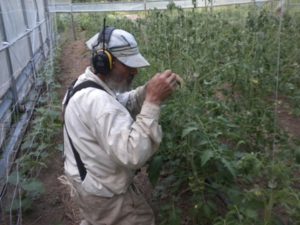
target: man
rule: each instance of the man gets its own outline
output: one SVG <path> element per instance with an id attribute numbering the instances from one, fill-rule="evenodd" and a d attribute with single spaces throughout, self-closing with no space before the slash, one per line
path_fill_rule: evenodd
<path id="1" fill-rule="evenodd" d="M 89 48 L 93 50 L 92 66 L 87 68 L 84 74 L 80 75 L 74 87 L 79 85 L 86 81 L 92 81 L 102 88 L 88 87 L 79 90 L 69 99 L 65 108 L 64 145 L 64 167 L 65 171 L 64 182 L 69 184 L 73 190 L 76 201 L 84 218 L 80 225 L 155 225 L 153 211 L 133 183 L 133 178 L 135 171 L 143 166 L 158 149 L 162 138 L 162 131 L 158 122 L 160 111 L 160 104 L 171 95 L 180 79 L 178 75 L 169 70 L 157 74 L 144 85 L 134 90 L 129 91 L 132 80 L 138 74 L 138 68 L 150 65 L 139 51 L 135 38 L 129 33 L 123 30 L 108 27 L 103 30 L 101 34 L 97 34 L 86 43 Z M 82 164 L 81 169 L 78 160 L 75 155 L 76 150 Z"/>

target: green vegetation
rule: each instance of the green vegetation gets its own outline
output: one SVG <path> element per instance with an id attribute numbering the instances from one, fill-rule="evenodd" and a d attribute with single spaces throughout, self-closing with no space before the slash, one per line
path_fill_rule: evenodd
<path id="1" fill-rule="evenodd" d="M 211 14 L 184 14 L 181 10 L 168 14 L 156 12 L 141 22 L 147 36 L 147 54 L 154 67 L 153 72 L 167 67 L 184 76 L 185 86 L 163 109 L 162 122 L 165 129 L 165 135 L 160 156 L 173 179 L 165 189 L 174 196 L 171 203 L 178 207 L 176 218 L 185 218 L 186 211 L 179 210 L 184 201 L 187 206 L 188 216 L 193 224 L 281 224 L 287 218 L 292 222 L 299 221 L 300 204 L 298 190 L 293 188 L 297 178 L 296 173 L 298 165 L 294 158 L 294 146 L 298 145 L 292 140 L 279 128 L 275 118 L 274 96 L 276 89 L 276 80 L 278 75 L 279 93 L 289 98 L 291 104 L 295 104 L 295 97 L 299 95 L 299 67 L 300 53 L 298 49 L 300 42 L 299 23 L 297 19 L 287 15 L 282 21 L 281 32 L 279 19 L 264 10 L 249 10 L 246 17 L 240 20 L 232 19 L 236 15 L 223 12 Z M 163 224 L 178 224 L 164 216 Z M 180 195 L 182 188 L 188 188 L 188 193 Z M 174 210 L 167 209 L 167 213 L 174 214 Z"/>
<path id="2" fill-rule="evenodd" d="M 160 224 L 174 225 L 178 224 L 211 225 L 253 225 L 296 224 L 300 223 L 299 179 L 297 176 L 299 168 L 299 141 L 289 135 L 280 128 L 276 111 L 283 102 L 289 105 L 294 115 L 299 115 L 300 87 L 300 14 L 287 14 L 281 19 L 264 8 L 252 7 L 233 10 L 217 10 L 207 13 L 195 11 L 188 12 L 172 7 L 166 12 L 154 10 L 134 22 L 115 14 L 107 16 L 109 25 L 123 28 L 137 35 L 140 49 L 153 66 L 142 70 L 135 84 L 142 83 L 158 71 L 162 71 L 169 68 L 181 75 L 186 83 L 162 108 L 161 122 L 164 129 L 164 137 L 160 152 L 150 163 L 149 174 L 152 182 L 156 184 L 156 197 L 160 207 Z M 103 16 L 95 15 L 80 15 L 76 18 L 80 28 L 87 31 L 87 37 L 100 30 Z"/>
<path id="3" fill-rule="evenodd" d="M 46 161 L 54 151 L 52 150 L 58 150 L 60 147 L 55 141 L 62 127 L 60 119 L 60 105 L 58 96 L 56 91 L 59 86 L 55 80 L 54 74 L 58 71 L 58 67 L 54 68 L 53 62 L 51 61 L 56 59 L 52 59 L 45 63 L 45 67 L 39 73 L 39 79 L 44 81 L 44 87 L 40 97 L 32 120 L 30 124 L 30 128 L 25 137 L 22 143 L 20 151 L 20 157 L 15 161 L 16 168 L 10 175 L 8 178 L 8 183 L 18 188 L 20 188 L 18 193 L 19 197 L 15 198 L 7 207 L 6 210 L 18 210 L 22 209 L 22 211 L 32 210 L 34 207 L 33 201 L 39 197 L 44 191 L 44 186 L 37 178 L 41 169 L 46 167 Z"/>

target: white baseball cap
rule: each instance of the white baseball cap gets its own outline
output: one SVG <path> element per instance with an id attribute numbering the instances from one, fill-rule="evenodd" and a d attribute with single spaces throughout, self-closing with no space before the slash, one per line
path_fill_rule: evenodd
<path id="1" fill-rule="evenodd" d="M 133 35 L 129 33 L 126 31 L 119 29 L 114 29 L 111 34 L 109 41 L 109 43 L 106 43 L 106 48 L 111 54 L 128 67 L 137 68 L 145 67 L 150 65 L 148 61 L 141 55 L 138 48 L 137 43 Z M 98 39 L 99 33 L 97 33 L 85 43 L 90 50 L 92 50 L 94 45 L 97 43 Z M 100 44 L 100 45 L 96 47 L 96 50 L 103 48 L 103 43 Z"/>

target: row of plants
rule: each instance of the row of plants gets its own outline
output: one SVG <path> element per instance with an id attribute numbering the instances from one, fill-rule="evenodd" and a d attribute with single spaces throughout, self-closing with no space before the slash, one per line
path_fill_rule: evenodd
<path id="1" fill-rule="evenodd" d="M 279 93 L 292 97 L 300 94 L 286 87 L 291 84 L 300 85 L 290 80 L 299 81 L 298 64 L 300 56 L 294 45 L 299 46 L 299 25 L 289 16 L 284 17 L 281 31 L 279 31 L 280 20 L 265 10 L 254 9 L 244 18 L 239 21 L 227 17 L 224 12 L 211 15 L 182 15 L 179 10 L 178 16 L 160 15 L 163 19 L 148 30 L 152 32 L 155 26 L 159 29 L 155 34 L 161 35 L 158 39 L 165 42 L 168 57 L 157 63 L 168 62 L 171 68 L 185 75 L 186 88 L 170 101 L 163 112 L 162 123 L 167 130 L 162 149 L 163 161 L 172 163 L 177 160 L 174 173 L 179 186 L 187 184 L 193 195 L 189 198 L 194 202 L 190 206 L 191 224 L 283 224 L 285 220 L 298 221 L 299 205 L 298 189 L 292 189 L 298 165 L 293 156 L 295 143 L 288 143 L 286 134 L 277 126 L 275 115 L 274 98 L 277 77 L 279 85 Z M 156 60 L 163 55 L 162 51 L 158 53 L 154 49 L 161 49 L 161 42 L 154 42 L 149 46 L 158 45 L 149 49 Z M 280 44 L 279 66 L 277 63 L 279 47 Z M 179 204 L 183 199 L 175 199 Z"/>
<path id="2" fill-rule="evenodd" d="M 170 162 L 171 168 L 176 168 L 171 174 L 176 176 L 174 196 L 178 193 L 177 189 L 187 184 L 191 192 L 189 210 L 192 224 L 283 224 L 287 217 L 290 222 L 299 221 L 299 199 L 298 190 L 293 188 L 297 164 L 293 155 L 297 144 L 287 142 L 288 138 L 276 122 L 273 97 L 278 79 L 280 93 L 290 97 L 300 94 L 286 87 L 291 84 L 300 85 L 290 80 L 299 81 L 298 64 L 300 56 L 294 45 L 299 46 L 299 25 L 291 17 L 285 16 L 282 27 L 279 32 L 279 20 L 267 11 L 251 8 L 248 15 L 240 20 L 234 20 L 223 12 L 210 15 L 184 14 L 179 10 L 177 16 L 158 13 L 152 15 L 160 20 L 148 19 L 145 23 L 148 31 L 157 35 L 157 39 L 149 38 L 150 54 L 155 59 L 160 59 L 157 63 L 161 68 L 166 65 L 185 76 L 186 88 L 178 93 L 164 108 L 162 122 L 166 133 L 161 154 L 164 162 Z M 172 200 L 180 206 L 183 196 Z M 174 224 L 180 224 L 182 219 L 176 219 Z M 184 216 L 184 212 L 178 210 L 177 214 Z M 162 58 L 164 50 L 168 56 Z M 278 56 L 280 65 L 277 64 Z M 280 44 L 280 56 L 278 54 Z M 162 66 L 162 62 L 168 63 Z M 166 219 L 165 224 L 170 222 Z"/>
<path id="3" fill-rule="evenodd" d="M 45 188 L 43 184 L 38 178 L 42 169 L 47 167 L 46 163 L 50 156 L 57 150 L 62 150 L 62 146 L 55 142 L 57 135 L 61 131 L 60 110 L 61 112 L 57 89 L 59 86 L 54 75 L 58 72 L 59 69 L 56 62 L 57 58 L 50 58 L 45 64 L 42 70 L 38 74 L 37 80 L 43 80 L 43 88 L 38 100 L 32 119 L 30 122 L 28 130 L 23 140 L 19 151 L 18 158 L 14 161 L 15 166 L 12 173 L 8 177 L 9 190 L 15 190 L 14 197 L 9 194 L 5 197 L 7 202 L 5 210 L 9 213 L 9 217 L 10 225 L 14 220 L 18 221 L 21 214 L 31 210 L 34 208 L 34 201 L 40 197 L 45 192 Z M 17 215 L 13 216 L 15 211 Z"/>
<path id="4" fill-rule="evenodd" d="M 286 14 L 281 19 L 266 8 L 253 6 L 229 10 L 216 10 L 211 13 L 196 11 L 184 11 L 180 8 L 172 7 L 166 11 L 152 10 L 133 22 L 117 14 L 106 15 L 109 25 L 125 29 L 137 36 L 140 49 L 152 66 L 141 70 L 135 85 L 142 83 L 158 72 L 169 68 L 181 75 L 185 83 L 162 108 L 161 122 L 164 130 L 164 137 L 159 154 L 152 159 L 149 166 L 149 175 L 156 188 L 156 199 L 160 206 L 160 224 L 212 224 L 216 225 L 227 224 L 265 224 L 300 224 L 299 178 L 297 177 L 299 166 L 299 140 L 294 139 L 279 126 L 277 112 L 280 102 L 276 96 L 284 97 L 285 103 L 290 105 L 292 114 L 299 115 L 300 83 L 300 21 L 299 14 Z M 101 22 L 105 15 L 82 15 L 77 16 L 77 22 L 81 30 L 86 30 L 88 38 L 103 27 Z"/>

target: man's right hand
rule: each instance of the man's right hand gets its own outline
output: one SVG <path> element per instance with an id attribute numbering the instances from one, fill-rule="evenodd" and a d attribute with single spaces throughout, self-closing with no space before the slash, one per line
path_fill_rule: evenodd
<path id="1" fill-rule="evenodd" d="M 145 101 L 158 105 L 159 105 L 171 95 L 176 89 L 178 85 L 182 80 L 178 75 L 174 73 L 170 70 L 167 70 L 162 73 L 158 73 L 149 81 L 147 85 L 146 96 Z"/>

